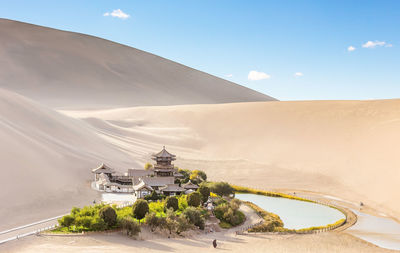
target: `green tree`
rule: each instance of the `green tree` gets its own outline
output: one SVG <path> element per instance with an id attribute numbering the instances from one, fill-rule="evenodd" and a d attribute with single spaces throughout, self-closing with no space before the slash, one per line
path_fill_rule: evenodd
<path id="1" fill-rule="evenodd" d="M 121 225 L 123 229 L 125 229 L 128 236 L 134 236 L 138 234 L 141 230 L 141 228 L 139 224 L 131 218 L 129 217 L 124 217 L 121 221 Z"/>
<path id="2" fill-rule="evenodd" d="M 171 197 L 167 197 L 166 202 L 166 208 L 168 209 L 172 208 L 175 211 L 179 209 L 179 203 L 177 198 L 172 196 Z"/>
<path id="3" fill-rule="evenodd" d="M 147 212 L 148 214 L 149 210 L 149 206 L 146 200 L 138 199 L 134 204 L 132 210 L 133 216 L 139 220 L 139 224 L 140 222 L 140 220 L 144 218 Z"/>
<path id="4" fill-rule="evenodd" d="M 210 189 L 210 191 L 221 196 L 228 196 L 234 193 L 234 189 L 228 183 L 224 182 L 207 182 L 206 184 Z"/>
<path id="5" fill-rule="evenodd" d="M 201 195 L 202 201 L 203 203 L 207 201 L 209 196 L 210 196 L 210 188 L 203 184 L 202 183 L 198 189 L 198 191 Z"/>
<path id="6" fill-rule="evenodd" d="M 201 201 L 201 196 L 199 192 L 193 192 L 188 195 L 187 200 L 189 206 L 198 207 L 200 205 Z"/>
<path id="7" fill-rule="evenodd" d="M 182 213 L 190 223 L 198 227 L 203 230 L 205 225 L 205 220 L 202 216 L 202 215 L 201 211 L 197 208 L 193 207 L 187 207 L 189 208 L 185 209 L 183 213 Z"/>
<path id="8" fill-rule="evenodd" d="M 104 220 L 104 221 L 107 225 L 108 228 L 110 228 L 117 224 L 117 215 L 115 211 L 112 207 L 108 206 L 104 206 L 106 207 L 101 208 L 99 212 L 99 217 Z"/>
<path id="9" fill-rule="evenodd" d="M 58 221 L 59 225 L 65 227 L 69 228 L 73 223 L 74 223 L 75 219 L 72 215 L 67 215 L 65 216 L 64 216 L 60 219 Z"/>

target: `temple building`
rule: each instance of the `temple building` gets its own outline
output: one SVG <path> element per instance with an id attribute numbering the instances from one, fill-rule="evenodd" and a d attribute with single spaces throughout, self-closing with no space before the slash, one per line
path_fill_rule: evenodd
<path id="1" fill-rule="evenodd" d="M 129 169 L 128 172 L 123 175 L 115 173 L 115 171 L 109 167 L 103 164 L 97 168 L 92 170 L 95 175 L 94 187 L 98 190 L 108 192 L 124 192 L 133 193 L 136 198 L 143 198 L 154 191 L 159 194 L 163 194 L 167 196 L 171 196 L 178 195 L 189 190 L 193 191 L 197 189 L 195 185 L 190 182 L 182 187 L 174 183 L 176 178 L 181 178 L 182 176 L 174 166 L 173 161 L 176 161 L 176 156 L 168 152 L 165 147 L 159 152 L 152 155 L 152 158 L 155 162 L 153 168 L 148 170 Z"/>

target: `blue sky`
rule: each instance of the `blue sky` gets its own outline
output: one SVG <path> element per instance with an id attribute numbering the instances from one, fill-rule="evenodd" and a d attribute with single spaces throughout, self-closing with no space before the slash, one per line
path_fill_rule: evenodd
<path id="1" fill-rule="evenodd" d="M 200 0 L 119 1 L 90 1 L 16 0 L 10 1 L 0 0 L 0 17 L 18 20 L 35 24 L 94 35 L 147 51 L 254 89 L 283 100 L 365 99 L 400 98 L 400 1 L 387 1 L 383 0 L 371 1 L 303 1 L 299 0 L 251 1 L 220 0 L 216 1 Z M 352 52 L 350 47 L 356 48 Z"/>

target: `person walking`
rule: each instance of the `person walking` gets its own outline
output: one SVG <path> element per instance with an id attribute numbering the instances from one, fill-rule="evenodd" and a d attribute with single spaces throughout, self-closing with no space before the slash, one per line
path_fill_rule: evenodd
<path id="1" fill-rule="evenodd" d="M 216 248 L 217 246 L 217 240 L 215 238 L 213 241 L 213 247 Z"/>

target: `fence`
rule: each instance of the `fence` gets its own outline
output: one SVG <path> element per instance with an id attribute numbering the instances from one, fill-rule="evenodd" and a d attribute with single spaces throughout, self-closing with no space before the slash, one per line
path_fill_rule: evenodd
<path id="1" fill-rule="evenodd" d="M 37 235 L 42 232 L 45 231 L 53 229 L 57 227 L 59 225 L 57 224 L 49 226 L 48 226 L 41 228 L 37 229 L 33 231 L 22 234 L 18 234 L 15 236 L 8 238 L 4 240 L 0 241 L 0 244 L 2 244 L 9 241 L 16 240 L 17 240 L 24 237 L 32 235 Z"/>

